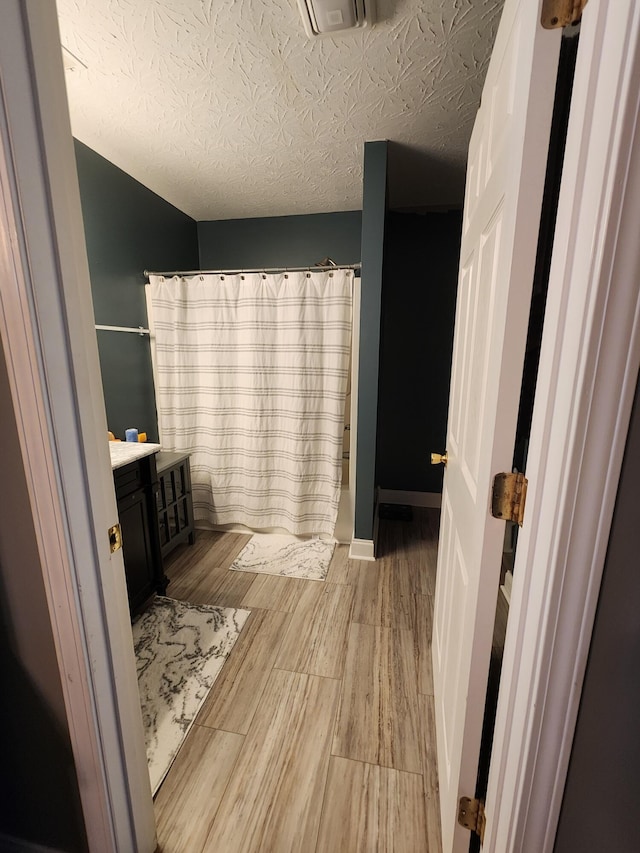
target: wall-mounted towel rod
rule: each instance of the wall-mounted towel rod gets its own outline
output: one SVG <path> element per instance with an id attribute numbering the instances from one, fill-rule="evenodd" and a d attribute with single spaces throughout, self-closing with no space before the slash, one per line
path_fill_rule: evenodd
<path id="1" fill-rule="evenodd" d="M 209 274 L 218 275 L 230 275 L 248 273 L 268 273 L 309 272 L 332 271 L 343 269 L 357 270 L 361 269 L 361 263 L 355 264 L 319 265 L 298 267 L 263 268 L 255 269 L 200 270 L 182 271 L 156 272 L 144 270 L 144 276 L 156 275 L 168 277 L 177 276 L 185 276 Z"/>
<path id="2" fill-rule="evenodd" d="M 135 327 L 125 327 L 106 325 L 100 325 L 96 324 L 94 329 L 108 331 L 123 332 L 136 333 L 142 336 L 150 334 L 150 330 L 141 326 Z"/>

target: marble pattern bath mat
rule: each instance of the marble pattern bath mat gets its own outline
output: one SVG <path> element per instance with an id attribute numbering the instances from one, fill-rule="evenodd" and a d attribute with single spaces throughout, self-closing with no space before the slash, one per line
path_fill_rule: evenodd
<path id="1" fill-rule="evenodd" d="M 292 535 L 274 534 L 254 534 L 230 567 L 232 570 L 261 573 L 315 580 L 324 580 L 327 574 L 335 546 L 335 540 L 313 539 L 304 540 Z"/>
<path id="2" fill-rule="evenodd" d="M 250 614 L 245 610 L 191 604 L 158 596 L 149 608 L 132 625 L 147 755 L 152 789 L 154 796 L 180 748 L 197 714 Z"/>

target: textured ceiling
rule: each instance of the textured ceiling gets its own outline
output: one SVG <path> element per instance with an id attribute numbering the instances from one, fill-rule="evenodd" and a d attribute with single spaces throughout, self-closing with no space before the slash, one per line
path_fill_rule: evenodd
<path id="1" fill-rule="evenodd" d="M 66 73 L 73 135 L 197 220 L 253 217 L 349 210 L 361 208 L 363 144 L 366 140 L 391 139 L 390 202 L 396 208 L 435 207 L 461 204 L 467 148 L 503 0 L 377 0 L 377 22 L 373 28 L 309 40 L 304 32 L 296 0 L 57 0 L 62 44 L 86 66 Z"/>

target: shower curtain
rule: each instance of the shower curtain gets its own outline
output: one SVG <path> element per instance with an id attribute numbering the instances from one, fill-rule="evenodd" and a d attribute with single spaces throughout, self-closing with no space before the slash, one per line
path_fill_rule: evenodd
<path id="1" fill-rule="evenodd" d="M 164 450 L 190 451 L 194 515 L 215 525 L 242 524 L 255 529 L 282 528 L 294 534 L 333 534 L 340 496 L 345 394 L 350 361 L 352 270 L 336 270 L 329 272 L 244 273 L 235 275 L 150 276 L 150 291 L 155 342 L 155 376 L 160 438 Z"/>

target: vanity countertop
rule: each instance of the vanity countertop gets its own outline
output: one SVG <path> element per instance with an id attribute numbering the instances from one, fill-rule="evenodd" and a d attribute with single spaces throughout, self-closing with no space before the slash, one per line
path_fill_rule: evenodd
<path id="1" fill-rule="evenodd" d="M 161 445 L 147 442 L 118 442 L 108 441 L 109 445 L 112 470 L 122 467 L 132 462 L 149 455 L 156 453 L 161 450 Z"/>

